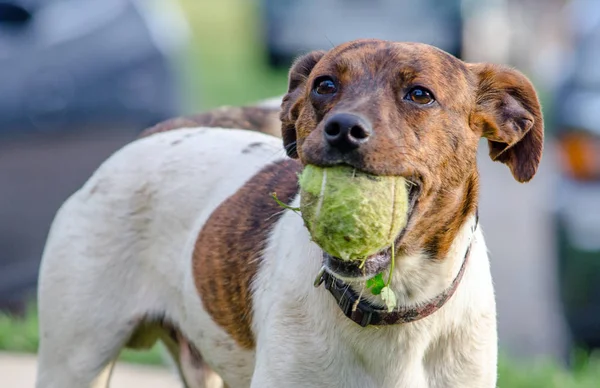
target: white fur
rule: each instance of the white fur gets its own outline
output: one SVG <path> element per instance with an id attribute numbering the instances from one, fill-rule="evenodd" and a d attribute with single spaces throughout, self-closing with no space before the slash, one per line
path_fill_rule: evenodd
<path id="1" fill-rule="evenodd" d="M 166 132 L 136 141 L 114 154 L 60 209 L 50 231 L 41 266 L 39 289 L 40 336 L 37 388 L 104 387 L 109 365 L 141 317 L 163 314 L 178 325 L 185 337 L 197 347 L 206 362 L 231 388 L 332 387 L 396 387 L 495 387 L 496 374 L 496 335 L 495 304 L 487 254 L 481 231 L 471 234 L 472 219 L 467 222 L 444 262 L 432 263 L 421 256 L 398 258 L 392 284 L 402 285 L 396 292 L 401 303 L 419 304 L 446 288 L 458 271 L 471 237 L 474 241 L 470 261 L 456 293 L 439 312 L 412 324 L 362 328 L 342 316 L 333 298 L 323 287 L 316 289 L 312 285 L 321 263 L 321 250 L 311 242 L 299 215 L 287 210 L 274 227 L 254 284 L 254 328 L 257 344 L 255 352 L 241 349 L 204 309 L 192 277 L 191 253 L 197 234 L 213 210 L 264 165 L 285 158 L 280 139 L 250 131 L 197 128 Z M 188 387 L 218 387 L 222 383 L 212 376 L 199 376 L 197 381 L 188 381 Z M 263 145 L 242 153 L 249 144 L 259 142 Z M 186 375 L 192 375 L 187 365 L 182 366 Z M 408 299 L 406 289 L 414 296 Z"/>

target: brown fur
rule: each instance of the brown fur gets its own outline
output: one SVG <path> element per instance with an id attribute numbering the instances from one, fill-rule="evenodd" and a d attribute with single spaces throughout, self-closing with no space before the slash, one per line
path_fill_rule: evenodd
<path id="1" fill-rule="evenodd" d="M 139 137 L 146 137 L 158 133 L 177 129 L 202 126 L 207 127 L 215 127 L 245 129 L 264 133 L 276 136 L 280 136 L 280 124 L 278 116 L 280 110 L 261 107 L 248 106 L 246 107 L 230 107 L 226 106 L 199 114 L 190 116 L 173 118 L 162 122 L 142 132 Z"/>
<path id="2" fill-rule="evenodd" d="M 261 254 L 266 245 L 269 232 L 282 213 L 282 209 L 270 195 L 274 191 L 282 202 L 289 203 L 298 192 L 297 174 L 301 167 L 297 161 L 288 159 L 267 166 L 252 178 L 232 196 L 222 203 L 213 213 L 201 231 L 196 242 L 193 258 L 194 279 L 205 308 L 216 322 L 242 347 L 251 349 L 254 345 L 254 337 L 251 327 L 252 311 L 251 283 L 257 271 Z"/>
<path id="3" fill-rule="evenodd" d="M 289 88 L 282 105 L 281 116 L 284 145 L 290 156 L 299 158 L 302 163 L 323 166 L 345 163 L 374 174 L 404 176 L 419 184 L 421 191 L 406 232 L 397 246 L 400 253 L 424 251 L 434 259 L 444 258 L 464 221 L 475 212 L 479 189 L 476 153 L 480 136 L 488 138 L 491 158 L 507 164 L 515 178 L 522 183 L 531 179 L 537 170 L 543 148 L 543 123 L 538 99 L 530 82 L 516 70 L 493 65 L 467 64 L 442 51 L 426 45 L 414 43 L 397 43 L 375 40 L 360 40 L 341 45 L 328 52 L 313 52 L 297 60 L 290 71 Z M 368 141 L 352 152 L 343 154 L 328 145 L 323 136 L 324 120 L 339 111 L 357 114 L 369 121 L 375 134 Z M 332 95 L 319 95 L 312 92 L 315 78 L 328 75 L 337 81 L 339 91 Z M 403 98 L 415 86 L 425 87 L 433 93 L 436 102 L 430 105 L 420 105 Z"/>

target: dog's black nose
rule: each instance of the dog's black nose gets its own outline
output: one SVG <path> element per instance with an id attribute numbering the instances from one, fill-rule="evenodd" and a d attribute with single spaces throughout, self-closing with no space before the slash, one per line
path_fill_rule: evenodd
<path id="1" fill-rule="evenodd" d="M 357 148 L 362 144 L 368 141 L 372 133 L 372 129 L 368 122 L 357 115 L 346 113 L 337 113 L 327 119 L 324 129 L 324 137 L 330 146 L 345 151 L 353 150 Z"/>

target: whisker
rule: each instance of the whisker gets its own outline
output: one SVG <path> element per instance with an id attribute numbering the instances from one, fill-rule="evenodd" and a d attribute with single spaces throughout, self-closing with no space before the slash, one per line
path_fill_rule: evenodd
<path id="1" fill-rule="evenodd" d="M 284 147 L 286 152 L 289 154 L 294 152 L 297 150 L 296 145 L 297 147 L 297 142 L 295 141 L 288 144 Z"/>
<path id="2" fill-rule="evenodd" d="M 287 209 L 281 209 L 283 210 L 274 213 L 265 219 L 265 221 L 267 221 L 273 218 L 283 214 Z"/>
<path id="3" fill-rule="evenodd" d="M 344 295 L 345 297 L 345 293 L 349 290 L 350 286 L 351 285 L 346 285 L 346 286 L 342 295 L 342 297 L 341 297 L 339 302 L 338 303 L 338 305 L 340 305 L 339 303 L 341 303 L 341 300 L 342 302 Z"/>
<path id="4" fill-rule="evenodd" d="M 325 37 L 327 41 L 331 44 L 332 48 L 335 48 L 335 46 L 332 41 L 328 38 L 326 34 L 324 34 Z"/>

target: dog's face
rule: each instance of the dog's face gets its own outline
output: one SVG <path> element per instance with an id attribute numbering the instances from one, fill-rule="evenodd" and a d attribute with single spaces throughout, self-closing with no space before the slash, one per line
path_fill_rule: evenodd
<path id="1" fill-rule="evenodd" d="M 375 40 L 358 40 L 341 45 L 328 52 L 313 52 L 297 60 L 290 71 L 288 92 L 282 103 L 282 133 L 288 156 L 299 158 L 302 163 L 323 166 L 346 164 L 373 174 L 402 176 L 416 184 L 411 191 L 412 206 L 409 224 L 398 244 L 400 252 L 426 252 L 434 258 L 443 259 L 464 219 L 474 213 L 477 204 L 478 184 L 476 153 L 481 136 L 488 138 L 491 158 L 507 164 L 516 180 L 523 182 L 530 180 L 536 172 L 542 154 L 543 126 L 539 103 L 532 85 L 522 74 L 509 68 L 483 64 L 468 64 L 434 47 L 413 43 L 397 43 Z"/>

